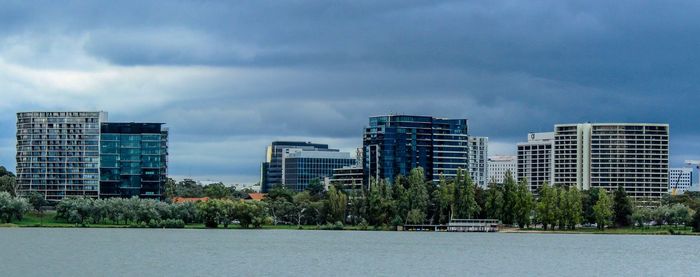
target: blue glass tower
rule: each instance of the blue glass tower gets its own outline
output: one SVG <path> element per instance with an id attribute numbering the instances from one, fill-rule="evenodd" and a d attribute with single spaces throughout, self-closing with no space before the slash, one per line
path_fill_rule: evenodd
<path id="1" fill-rule="evenodd" d="M 101 128 L 100 157 L 100 197 L 129 197 L 136 196 L 142 198 L 162 198 L 167 177 L 168 131 L 161 123 L 102 123 Z"/>
<path id="2" fill-rule="evenodd" d="M 380 179 L 386 179 L 392 182 L 395 177 L 400 174 L 406 176 L 412 168 L 421 167 L 425 170 L 426 179 L 437 181 L 441 176 L 450 177 L 455 176 L 459 169 L 468 169 L 469 159 L 469 141 L 467 119 L 445 119 L 426 116 L 398 115 L 389 116 L 378 116 L 370 118 L 369 126 L 364 129 L 363 148 L 364 183 L 369 184 L 369 178 Z"/>

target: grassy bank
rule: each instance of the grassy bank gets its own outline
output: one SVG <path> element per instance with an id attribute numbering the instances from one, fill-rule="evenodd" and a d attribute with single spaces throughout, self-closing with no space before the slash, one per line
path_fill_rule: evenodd
<path id="1" fill-rule="evenodd" d="M 55 218 L 56 212 L 54 211 L 44 212 L 43 216 L 35 212 L 27 213 L 21 221 L 15 221 L 11 223 L 6 223 L 0 224 L 0 227 L 43 228 L 78 228 L 83 227 L 78 225 Z M 306 230 L 318 230 L 320 226 L 312 225 L 304 225 L 300 227 L 296 225 L 264 225 L 261 229 L 284 230 L 297 230 L 301 229 Z M 95 228 L 136 228 L 129 225 L 108 223 L 87 223 L 84 227 Z M 184 229 L 206 229 L 203 223 L 196 223 L 194 224 L 187 224 Z M 232 224 L 225 228 L 221 224 L 218 229 L 243 229 L 239 224 Z M 360 226 L 344 226 L 343 230 L 360 230 Z"/>
<path id="2" fill-rule="evenodd" d="M 609 234 L 632 235 L 700 235 L 700 233 L 693 233 L 691 227 L 679 226 L 651 226 L 642 228 L 609 228 L 602 230 L 595 228 L 579 228 L 575 230 L 546 230 L 539 228 L 505 228 L 500 231 L 504 233 L 530 233 L 553 234 Z M 37 227 L 50 228 L 70 228 L 83 227 L 61 220 L 55 218 L 55 211 L 45 212 L 42 218 L 40 214 L 33 212 L 26 214 L 22 220 L 0 225 L 0 227 L 12 227 L 33 228 Z M 313 225 L 304 225 L 300 227 L 296 225 L 265 225 L 261 229 L 274 230 L 320 230 L 319 226 Z M 91 228 L 136 228 L 129 225 L 122 224 L 104 223 L 93 224 L 91 223 L 84 226 Z M 366 230 L 371 231 L 383 229 L 376 229 L 370 226 L 368 229 L 364 229 L 359 226 L 344 226 L 342 230 Z M 205 229 L 204 224 L 198 223 L 196 224 L 187 224 L 184 229 Z M 236 224 L 232 224 L 225 229 L 243 229 L 240 225 Z M 223 225 L 220 225 L 218 229 L 224 229 Z"/>
<path id="3" fill-rule="evenodd" d="M 632 235 L 700 235 L 700 233 L 693 233 L 691 227 L 679 226 L 649 226 L 640 228 L 636 227 L 624 228 L 607 228 L 602 230 L 595 228 L 580 228 L 573 230 L 545 230 L 540 228 L 510 229 L 503 230 L 503 232 L 514 233 L 542 233 L 565 234 L 609 234 Z"/>

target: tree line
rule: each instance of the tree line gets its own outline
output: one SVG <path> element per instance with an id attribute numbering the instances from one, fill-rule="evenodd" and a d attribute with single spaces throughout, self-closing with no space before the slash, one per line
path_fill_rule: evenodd
<path id="1" fill-rule="evenodd" d="M 460 170 L 455 178 L 442 178 L 436 183 L 425 179 L 423 169 L 415 168 L 406 176 L 397 175 L 392 184 L 385 180 L 371 180 L 369 188 L 345 191 L 332 185 L 326 191 L 319 180 L 313 180 L 304 192 L 294 192 L 280 185 L 273 188 L 262 202 L 241 201 L 248 193 L 217 183 L 204 186 L 188 179 L 179 182 L 169 179 L 166 185 L 166 196 L 211 197 L 208 202 L 172 204 L 163 201 L 143 199 L 109 199 L 67 198 L 56 206 L 58 218 L 77 225 L 94 224 L 118 224 L 145 227 L 177 227 L 192 223 L 202 223 L 211 228 L 239 224 L 244 228 L 258 228 L 265 224 L 314 225 L 335 230 L 347 224 L 367 228 L 371 227 L 389 229 L 397 226 L 411 224 L 446 224 L 452 219 L 499 219 L 503 224 L 526 228 L 535 225 L 547 229 L 574 229 L 582 225 L 596 225 L 600 228 L 610 227 L 647 226 L 651 223 L 694 226 L 700 232 L 700 214 L 694 212 L 700 208 L 700 196 L 692 193 L 665 197 L 657 207 L 637 207 L 622 188 L 610 191 L 597 188 L 581 191 L 575 186 L 550 186 L 545 182 L 534 195 L 525 179 L 516 182 L 511 173 L 507 173 L 502 184 L 491 183 L 485 188 L 477 186 L 466 171 Z M 22 215 L 31 208 L 42 214 L 46 202 L 40 194 L 34 192 L 20 199 L 11 193 L 13 175 L 9 172 L 0 177 L 10 180 L 1 189 L 7 191 L 0 195 L 0 218 L 4 221 L 21 220 Z"/>
<path id="2" fill-rule="evenodd" d="M 498 219 L 504 224 L 526 228 L 536 225 L 546 229 L 574 229 L 582 225 L 595 225 L 599 228 L 613 227 L 646 226 L 651 222 L 658 224 L 700 224 L 700 217 L 684 203 L 664 204 L 658 207 L 637 207 L 622 187 L 609 191 L 597 188 L 581 191 L 575 186 L 551 186 L 545 182 L 539 189 L 537 195 L 532 194 L 526 179 L 516 182 L 511 173 L 506 173 L 503 184 L 490 183 L 485 189 L 477 186 L 466 171 L 460 170 L 455 178 L 449 179 L 441 178 L 437 184 L 426 179 L 422 168 L 414 168 L 406 177 L 399 175 L 391 184 L 385 180 L 372 180 L 368 189 L 357 191 L 343 191 L 331 186 L 327 192 L 309 191 L 294 193 L 279 185 L 272 189 L 265 200 L 274 223 L 305 225 L 310 224 L 339 223 L 355 225 L 364 225 L 387 228 L 409 224 L 446 224 L 452 219 Z"/>

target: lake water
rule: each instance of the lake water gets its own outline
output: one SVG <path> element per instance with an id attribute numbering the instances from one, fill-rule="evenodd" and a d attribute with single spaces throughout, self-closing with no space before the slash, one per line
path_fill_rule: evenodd
<path id="1" fill-rule="evenodd" d="M 179 230 L 127 229 L 37 229 L 0 228 L 0 276 L 292 276 L 483 276 L 487 275 L 522 276 L 700 276 L 700 237 L 678 236 L 590 235 L 475 233 L 364 232 L 328 231 L 252 230 Z"/>

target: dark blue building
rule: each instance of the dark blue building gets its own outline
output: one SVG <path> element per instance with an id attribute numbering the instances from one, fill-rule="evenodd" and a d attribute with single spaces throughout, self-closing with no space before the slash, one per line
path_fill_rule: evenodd
<path id="1" fill-rule="evenodd" d="M 467 169 L 469 160 L 469 144 L 467 119 L 445 119 L 426 116 L 396 115 L 371 117 L 369 124 L 364 130 L 363 143 L 363 149 L 364 183 L 369 184 L 369 178 L 393 180 L 399 174 L 406 176 L 412 168 L 421 167 L 425 170 L 426 178 L 430 180 L 438 180 L 440 176 L 450 177 L 456 175 L 458 169 Z"/>
<path id="2" fill-rule="evenodd" d="M 168 131 L 161 123 L 101 123 L 100 157 L 100 197 L 129 197 L 136 196 L 142 198 L 163 198 L 164 188 L 167 177 Z"/>

